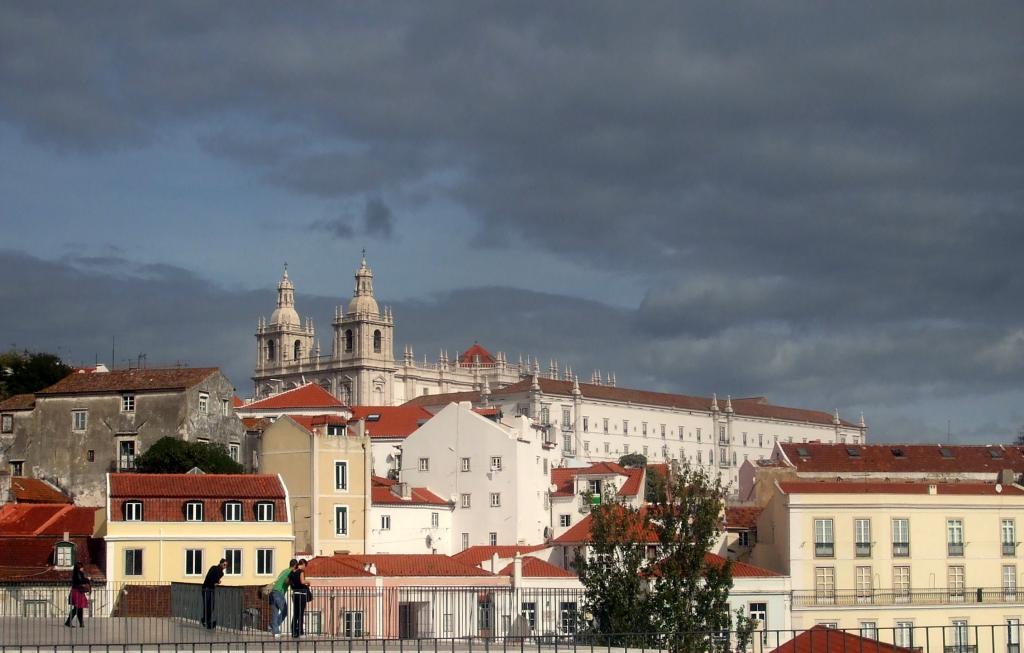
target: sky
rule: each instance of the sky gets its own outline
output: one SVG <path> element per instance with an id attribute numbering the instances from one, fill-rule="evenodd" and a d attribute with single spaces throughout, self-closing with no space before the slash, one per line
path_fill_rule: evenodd
<path id="1" fill-rule="evenodd" d="M 312 316 L 326 344 L 334 305 L 347 303 L 362 248 L 375 273 L 376 294 L 395 314 L 397 353 L 412 344 L 418 358 L 452 355 L 478 341 L 493 351 L 558 360 L 587 380 L 594 369 L 615 373 L 619 385 L 700 395 L 765 396 L 776 403 L 866 416 L 870 441 L 1008 442 L 1024 425 L 1024 7 L 1021 3 L 495 2 L 98 2 L 0 2 L 0 345 L 57 352 L 72 363 L 110 362 L 112 339 L 117 367 L 144 353 L 148 364 L 220 365 L 242 395 L 250 394 L 257 318 L 274 310 L 275 285 L 287 261 L 300 314 Z"/>

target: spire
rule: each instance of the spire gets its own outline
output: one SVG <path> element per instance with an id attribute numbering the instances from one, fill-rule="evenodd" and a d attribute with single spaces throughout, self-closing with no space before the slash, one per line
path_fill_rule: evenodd
<path id="1" fill-rule="evenodd" d="M 269 324 L 276 325 L 286 325 L 300 327 L 301 323 L 299 316 L 294 307 L 294 286 L 288 277 L 287 263 L 285 263 L 282 277 L 277 286 L 278 295 L 277 300 L 277 308 L 272 314 Z"/>
<path id="2" fill-rule="evenodd" d="M 532 375 L 531 390 L 534 391 L 540 391 L 539 378 L 539 368 L 535 365 Z"/>
<path id="3" fill-rule="evenodd" d="M 486 376 L 484 379 L 483 387 L 481 391 L 481 398 L 482 402 L 485 407 L 489 406 L 491 391 L 488 378 Z"/>
<path id="4" fill-rule="evenodd" d="M 725 410 L 726 413 L 733 413 L 733 407 L 731 401 L 731 395 L 727 395 L 727 398 Z"/>
<path id="5" fill-rule="evenodd" d="M 717 398 L 717 394 L 713 392 L 712 398 L 711 409 L 713 412 L 717 412 L 720 410 L 718 405 Z"/>
<path id="6" fill-rule="evenodd" d="M 572 393 L 574 397 L 578 397 L 582 394 L 579 386 L 578 377 L 574 376 L 573 379 L 573 384 Z"/>
<path id="7" fill-rule="evenodd" d="M 353 296 L 348 307 L 348 313 L 368 313 L 374 315 L 380 315 L 380 310 L 374 296 L 373 283 L 373 273 L 367 264 L 364 249 L 359 268 L 354 275 L 355 281 Z"/>
<path id="8" fill-rule="evenodd" d="M 836 408 L 834 412 L 833 420 L 833 424 L 837 426 L 841 424 L 838 408 Z"/>
<path id="9" fill-rule="evenodd" d="M 866 424 L 864 414 L 863 412 L 860 413 L 859 426 L 862 428 L 866 428 Z"/>

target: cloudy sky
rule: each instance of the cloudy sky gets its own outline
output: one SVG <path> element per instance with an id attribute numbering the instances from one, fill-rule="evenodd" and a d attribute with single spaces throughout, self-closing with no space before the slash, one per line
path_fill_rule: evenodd
<path id="1" fill-rule="evenodd" d="M 493 349 L 560 359 L 588 378 L 594 368 L 616 372 L 620 385 L 702 394 L 765 395 L 779 403 L 866 415 L 875 440 L 925 440 L 990 442 L 1010 440 L 1024 419 L 1024 4 L 1006 3 L 599 3 L 265 3 L 7 2 L 0 5 L 0 295 L 2 344 L 56 351 L 71 361 L 108 360 L 116 336 L 118 365 L 143 352 L 151 365 L 178 361 L 222 366 L 243 394 L 250 392 L 256 319 L 274 309 L 274 286 L 287 260 L 301 310 L 326 334 L 333 305 L 347 301 L 362 247 L 375 271 L 377 295 L 395 309 L 398 345 L 413 344 L 419 357 L 463 349 L 476 340 Z"/>

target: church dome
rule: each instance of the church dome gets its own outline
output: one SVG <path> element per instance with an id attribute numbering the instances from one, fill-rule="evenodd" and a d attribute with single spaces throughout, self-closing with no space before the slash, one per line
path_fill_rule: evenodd
<path id="1" fill-rule="evenodd" d="M 270 324 L 275 325 L 283 325 L 298 326 L 300 320 L 297 312 L 294 307 L 280 307 L 274 310 L 270 319 Z"/>
<path id="2" fill-rule="evenodd" d="M 278 325 L 299 326 L 300 322 L 299 316 L 294 307 L 294 286 L 288 277 L 287 264 L 285 266 L 282 278 L 278 285 L 278 297 L 277 308 L 273 311 L 270 321 L 270 325 Z"/>
<path id="3" fill-rule="evenodd" d="M 367 265 L 364 254 L 360 267 L 355 274 L 355 286 L 352 299 L 349 301 L 347 312 L 352 313 L 379 315 L 379 306 L 374 296 L 372 282 L 373 274 L 371 269 Z"/>

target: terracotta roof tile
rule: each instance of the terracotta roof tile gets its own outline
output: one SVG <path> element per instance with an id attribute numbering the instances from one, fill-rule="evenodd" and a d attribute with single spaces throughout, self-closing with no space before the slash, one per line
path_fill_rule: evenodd
<path id="1" fill-rule="evenodd" d="M 589 543 L 592 539 L 592 534 L 591 529 L 593 521 L 592 514 L 588 514 L 559 537 L 554 539 L 553 542 L 561 545 Z M 654 544 L 659 542 L 657 535 L 653 530 L 645 529 L 642 533 L 638 527 L 635 532 L 631 535 L 632 541 L 649 543 Z M 644 508 L 640 510 L 642 516 Z"/>
<path id="2" fill-rule="evenodd" d="M 244 400 L 237 395 L 233 395 L 232 400 L 232 406 L 237 409 L 244 406 L 245 404 Z"/>
<path id="3" fill-rule="evenodd" d="M 492 365 L 496 363 L 496 359 L 492 356 L 490 352 L 476 342 L 473 345 L 459 356 L 458 363 L 460 366 L 469 367 L 473 365 L 475 356 L 479 357 L 478 362 L 482 365 Z"/>
<path id="4" fill-rule="evenodd" d="M 4 551 L 3 559 L 0 563 L 0 582 L 68 582 L 71 576 L 71 569 L 58 569 L 53 567 L 53 556 L 55 544 L 63 540 L 62 535 L 35 537 L 0 536 L 0 546 Z M 102 581 L 104 577 L 103 571 L 95 564 L 90 549 L 90 543 L 96 544 L 100 541 L 84 537 L 71 536 L 70 540 L 76 547 L 76 559 L 84 564 L 86 573 L 91 579 Z"/>
<path id="5" fill-rule="evenodd" d="M 493 576 L 489 572 L 456 560 L 448 556 L 436 554 L 373 554 L 369 555 L 341 555 L 313 558 L 307 569 L 307 575 L 315 577 L 332 577 L 332 573 L 360 576 L 359 570 L 366 571 L 366 566 L 372 564 L 376 566 L 376 576 L 387 577 L 442 577 Z"/>
<path id="6" fill-rule="evenodd" d="M 517 553 L 524 554 L 550 548 L 545 544 L 537 545 L 508 545 L 486 546 L 482 545 L 472 546 L 452 556 L 452 558 L 462 563 L 477 567 L 481 563 L 492 559 L 493 555 L 497 554 L 499 559 L 513 558 Z"/>
<path id="7" fill-rule="evenodd" d="M 740 506 L 727 506 L 725 509 L 725 525 L 728 530 L 741 529 L 753 529 L 763 509 L 762 507 Z"/>
<path id="8" fill-rule="evenodd" d="M 432 413 L 421 407 L 413 405 L 402 405 L 400 406 L 356 406 L 352 408 L 353 420 L 364 419 L 366 431 L 371 438 L 404 438 L 411 434 L 432 417 Z"/>
<path id="9" fill-rule="evenodd" d="M 641 468 L 626 468 L 613 462 L 599 462 L 583 468 L 551 468 L 551 483 L 557 487 L 552 496 L 574 496 L 575 477 L 582 476 L 616 475 L 627 477 L 616 493 L 620 496 L 636 496 L 641 490 L 645 471 Z"/>
<path id="10" fill-rule="evenodd" d="M 66 504 L 6 504 L 0 510 L 0 534 L 8 536 L 62 535 L 65 531 L 72 535 L 91 536 L 95 528 L 95 513 L 102 508 L 83 507 Z"/>
<path id="11" fill-rule="evenodd" d="M 11 493 L 16 503 L 40 503 L 51 504 L 72 503 L 71 498 L 61 492 L 55 487 L 43 480 L 23 477 L 16 477 L 11 479 Z"/>
<path id="12" fill-rule="evenodd" d="M 1019 473 L 1024 472 L 1024 447 L 1008 445 L 981 446 L 977 445 L 894 444 L 855 445 L 823 443 L 779 443 L 782 452 L 798 472 L 830 472 L 929 473 L 987 473 L 996 474 L 1005 469 L 1012 469 Z"/>
<path id="13" fill-rule="evenodd" d="M 847 653 L 863 651 L 873 653 L 918 653 L 920 649 L 903 648 L 851 633 L 818 625 L 809 629 L 769 653 Z"/>
<path id="14" fill-rule="evenodd" d="M 266 430 L 272 423 L 268 418 L 258 418 L 248 417 L 246 418 L 242 418 L 243 425 L 246 431 L 257 431 L 261 432 Z"/>
<path id="15" fill-rule="evenodd" d="M 184 389 L 192 387 L 202 382 L 211 375 L 219 372 L 218 368 L 171 368 L 163 369 L 147 369 L 113 370 L 108 372 L 84 373 L 73 373 L 54 384 L 36 393 L 38 395 L 77 394 L 131 391 L 150 391 Z"/>
<path id="16" fill-rule="evenodd" d="M 410 499 L 404 499 L 398 496 L 392 491 L 391 486 L 387 486 L 374 484 L 371 489 L 373 505 L 422 505 L 451 506 L 450 502 L 444 499 L 425 488 L 410 488 Z"/>
<path id="17" fill-rule="evenodd" d="M 279 478 L 275 475 L 237 474 L 149 474 L 119 473 L 110 475 L 110 497 L 123 498 L 188 498 L 281 499 L 285 498 L 285 490 Z"/>
<path id="18" fill-rule="evenodd" d="M 286 416 L 310 432 L 314 432 L 319 426 L 330 425 L 347 425 L 349 421 L 339 415 L 288 415 Z"/>
<path id="19" fill-rule="evenodd" d="M 779 577 L 784 575 L 774 571 L 739 561 L 734 560 L 731 567 L 732 577 Z M 705 554 L 705 564 L 709 566 L 721 567 L 725 563 L 726 559 L 718 554 L 710 553 Z"/>
<path id="20" fill-rule="evenodd" d="M 1014 485 L 1000 485 L 998 491 L 995 483 L 973 483 L 967 482 L 959 483 L 895 482 L 850 480 L 846 481 L 819 481 L 805 480 L 801 481 L 779 481 L 779 488 L 787 494 L 929 494 L 932 486 L 938 495 L 997 495 L 1024 496 L 1024 488 Z"/>
<path id="21" fill-rule="evenodd" d="M 323 409 L 332 408 L 336 409 L 345 408 L 345 404 L 315 383 L 309 383 L 304 385 L 243 406 L 242 411 L 269 411 L 295 409 Z"/>
<path id="22" fill-rule="evenodd" d="M 0 410 L 7 411 L 13 411 L 30 410 L 35 407 L 35 394 L 15 394 L 0 402 Z"/>
<path id="23" fill-rule="evenodd" d="M 523 577 L 528 578 L 576 578 L 577 575 L 548 562 L 532 556 L 526 556 L 521 559 L 523 564 L 522 573 Z M 507 565 L 497 573 L 500 575 L 512 576 L 514 572 L 514 562 Z"/>

